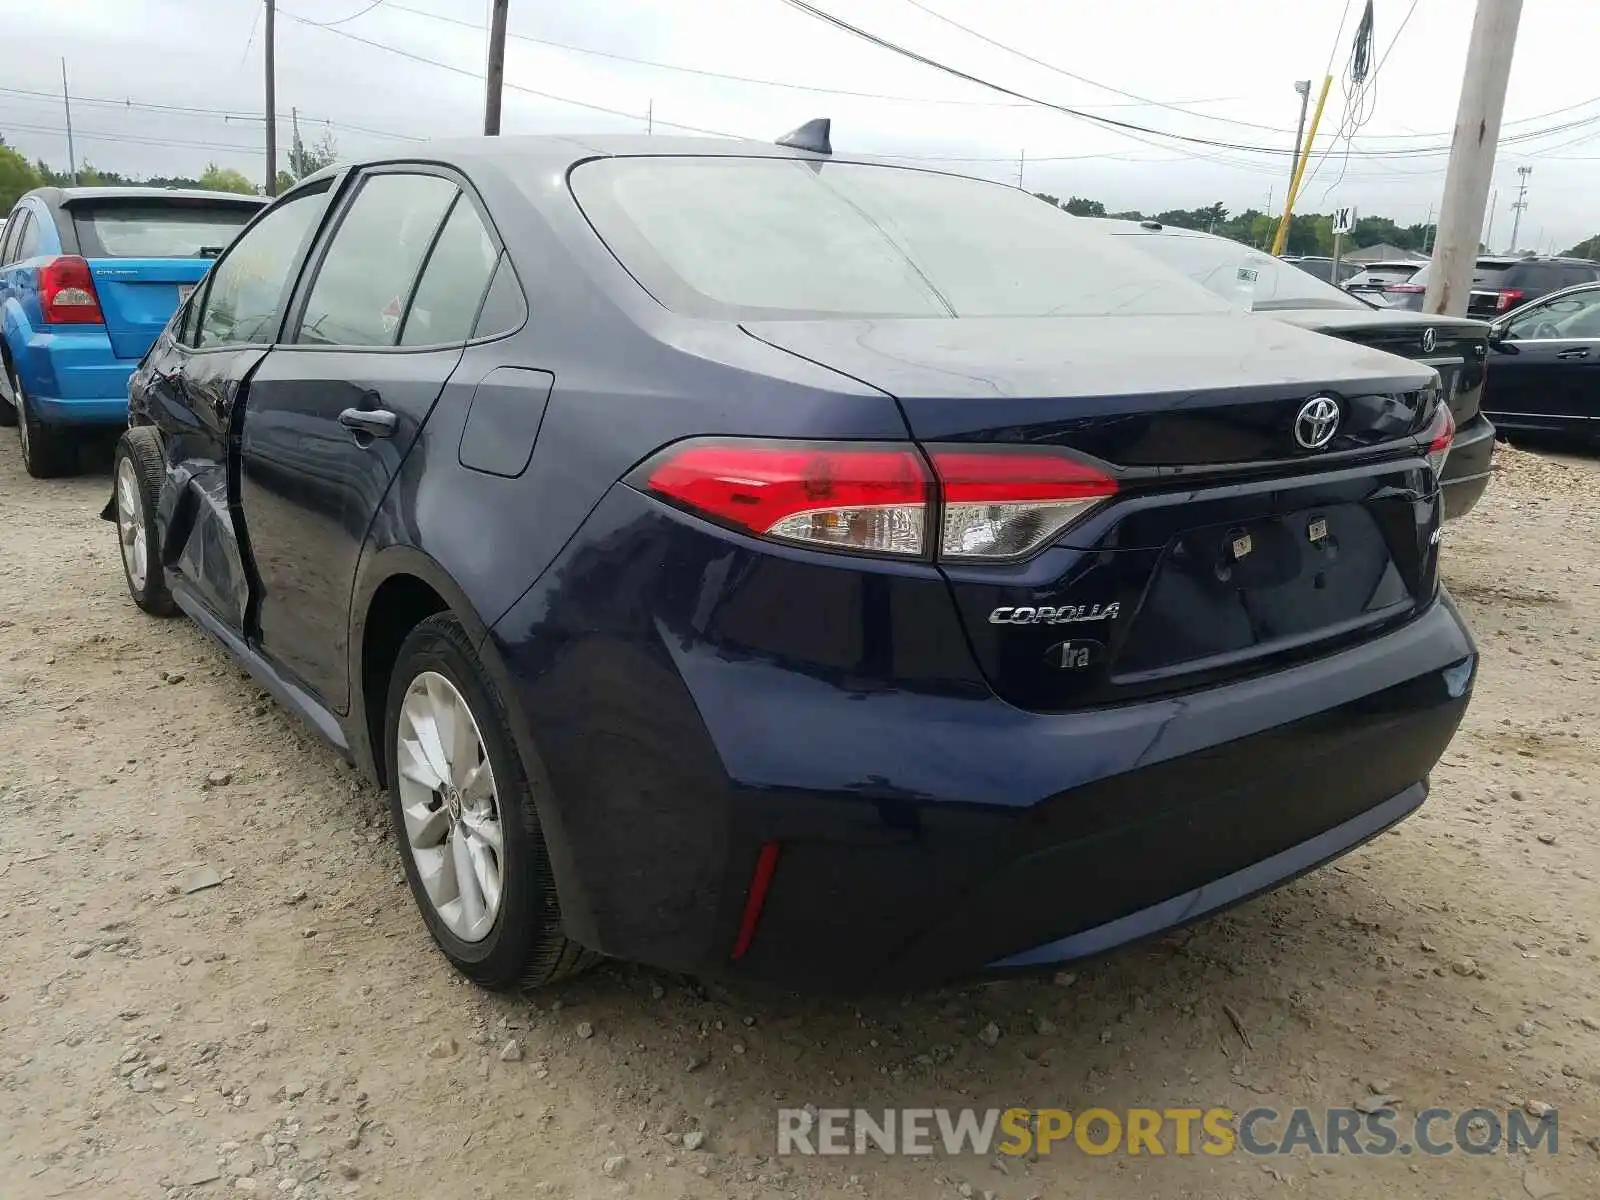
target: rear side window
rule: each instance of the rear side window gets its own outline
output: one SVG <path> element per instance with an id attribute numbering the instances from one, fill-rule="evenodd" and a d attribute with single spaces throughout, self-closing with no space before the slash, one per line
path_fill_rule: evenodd
<path id="1" fill-rule="evenodd" d="M 182 258 L 215 257 L 227 247 L 258 210 L 252 207 L 233 204 L 206 204 L 121 200 L 88 206 L 72 205 L 71 212 L 81 251 L 87 258 Z"/>
<path id="2" fill-rule="evenodd" d="M 270 342 L 276 337 L 278 317 L 290 275 L 306 239 L 323 212 L 327 197 L 326 186 L 315 191 L 300 193 L 281 202 L 238 239 L 210 271 L 195 344 L 200 348 Z"/>
<path id="3" fill-rule="evenodd" d="M 303 312 L 297 343 L 381 348 L 396 345 L 411 290 L 446 212 L 458 192 L 455 184 L 438 176 L 415 174 L 381 174 L 368 177 L 340 222 L 318 270 Z"/>
<path id="4" fill-rule="evenodd" d="M 486 338 L 513 331 L 519 328 L 527 318 L 527 308 L 517 277 L 508 257 L 502 253 L 473 332 L 473 338 Z"/>
<path id="5" fill-rule="evenodd" d="M 12 253 L 12 261 L 23 261 L 38 255 L 41 239 L 37 218 L 29 211 L 21 216 L 22 226 Z"/>
<path id="6" fill-rule="evenodd" d="M 405 318 L 400 340 L 402 345 L 438 345 L 464 342 L 470 336 L 498 257 L 498 249 L 470 201 L 463 195 L 457 200 L 431 252 Z"/>
<path id="7" fill-rule="evenodd" d="M 1561 276 L 1562 278 L 1561 286 L 1566 287 L 1593 282 L 1597 277 L 1596 269 L 1578 264 L 1563 265 Z"/>
<path id="8" fill-rule="evenodd" d="M 846 162 L 822 163 L 789 159 L 675 156 L 610 158 L 583 163 L 570 174 L 572 189 L 587 217 L 626 269 L 664 306 L 693 315 L 726 317 L 886 316 L 975 317 L 1222 312 L 1227 304 L 1181 276 L 1096 231 L 1089 219 L 1074 218 L 1016 188 L 922 170 Z"/>

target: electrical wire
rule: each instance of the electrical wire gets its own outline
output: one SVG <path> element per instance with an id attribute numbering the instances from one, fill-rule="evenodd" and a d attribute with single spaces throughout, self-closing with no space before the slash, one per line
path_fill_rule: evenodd
<path id="1" fill-rule="evenodd" d="M 303 19 L 306 23 L 314 25 L 320 28 L 332 28 L 352 22 L 361 17 L 366 15 L 386 2 L 386 0 L 373 0 L 352 15 L 334 21 L 320 22 L 307 19 Z"/>
<path id="2" fill-rule="evenodd" d="M 917 0 L 904 1 L 923 13 L 984 43 L 1064 77 L 1136 102 L 1135 106 L 1165 109 L 1196 118 L 1285 135 L 1288 131 L 1280 127 L 1192 111 L 1179 103 L 1154 100 L 1072 72 L 986 35 L 939 12 Z"/>
<path id="3" fill-rule="evenodd" d="M 1027 102 L 943 99 L 851 90 L 752 77 L 642 58 L 532 36 L 508 30 L 509 39 L 599 58 L 694 76 L 765 87 L 852 98 L 931 105 L 996 108 L 1029 108 Z M 483 33 L 483 26 L 468 20 L 431 12 L 388 0 L 389 11 L 402 12 Z M 1188 104 L 1215 103 L 1227 98 L 1189 100 Z M 1107 105 L 1093 107 L 1115 108 L 1144 105 Z"/>
<path id="4" fill-rule="evenodd" d="M 505 79 L 503 86 L 509 90 L 576 107 L 641 123 L 651 118 L 654 124 L 698 134 L 738 139 L 739 135 L 720 130 L 707 128 L 626 111 L 531 88 Z M 484 77 L 477 72 L 396 47 L 368 39 L 341 29 L 323 26 L 280 8 L 278 14 L 298 23 L 424 64 L 481 82 Z"/>

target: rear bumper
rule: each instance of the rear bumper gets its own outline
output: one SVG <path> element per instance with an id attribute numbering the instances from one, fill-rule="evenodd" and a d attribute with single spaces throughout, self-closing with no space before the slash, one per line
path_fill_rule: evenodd
<path id="1" fill-rule="evenodd" d="M 126 421 L 128 381 L 137 361 L 117 358 L 103 326 L 88 326 L 76 331 L 31 331 L 21 352 L 14 355 L 31 406 L 36 415 L 47 424 L 114 424 Z"/>
<path id="2" fill-rule="evenodd" d="M 1496 433 L 1494 425 L 1481 413 L 1456 432 L 1441 480 L 1446 520 L 1462 517 L 1474 507 L 1486 489 L 1491 473 L 1491 462 Z"/>
<path id="3" fill-rule="evenodd" d="M 1447 596 L 1386 636 L 1290 668 L 1179 696 L 1074 713 L 1026 712 L 996 699 L 985 686 L 905 679 L 892 687 L 871 682 L 872 649 L 830 671 L 779 653 L 776 645 L 828 605 L 821 591 L 800 605 L 784 554 L 754 554 L 613 492 L 548 574 L 492 628 L 486 650 L 498 665 L 533 779 L 547 779 L 539 804 L 569 935 L 603 952 L 665 968 L 845 991 L 917 985 L 1093 954 L 1228 905 L 1350 849 L 1420 804 L 1427 775 L 1452 737 L 1469 700 L 1477 651 Z M 944 586 L 931 582 L 925 610 L 911 571 L 862 592 L 864 632 L 874 632 L 873 588 L 882 587 L 883 659 L 906 653 L 908 626 L 919 645 L 965 646 Z M 769 843 L 779 854 L 747 953 L 733 957 L 755 867 Z M 839 644 L 855 636 L 847 618 L 824 613 Z"/>

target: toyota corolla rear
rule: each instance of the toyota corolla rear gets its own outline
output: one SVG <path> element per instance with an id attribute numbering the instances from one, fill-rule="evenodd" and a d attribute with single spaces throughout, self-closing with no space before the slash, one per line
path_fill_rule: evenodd
<path id="1" fill-rule="evenodd" d="M 1242 312 L 1021 192 L 981 182 L 879 165 L 771 157 L 614 158 L 577 165 L 570 184 L 590 223 L 634 281 L 670 314 L 651 329 L 670 352 L 652 379 L 651 405 L 668 405 L 684 379 L 727 399 L 720 422 L 658 444 L 606 494 L 558 561 L 494 630 L 551 777 L 551 837 L 568 930 L 595 948 L 660 965 L 826 986 L 896 985 L 1070 960 L 1157 932 L 1260 892 L 1358 845 L 1415 810 L 1469 700 L 1476 652 L 1438 583 L 1439 472 L 1452 427 L 1431 368 Z M 837 378 L 837 402 L 806 403 L 805 436 L 771 437 L 744 380 L 756 363 L 788 381 L 799 366 Z M 895 426 L 863 439 L 861 412 L 886 404 Z"/>

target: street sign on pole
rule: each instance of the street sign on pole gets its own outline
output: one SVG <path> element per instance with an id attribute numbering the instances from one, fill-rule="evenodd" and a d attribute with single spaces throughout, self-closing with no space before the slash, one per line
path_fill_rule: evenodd
<path id="1" fill-rule="evenodd" d="M 1334 209 L 1332 232 L 1337 235 L 1344 235 L 1352 232 L 1356 219 L 1356 211 L 1353 205 Z"/>

